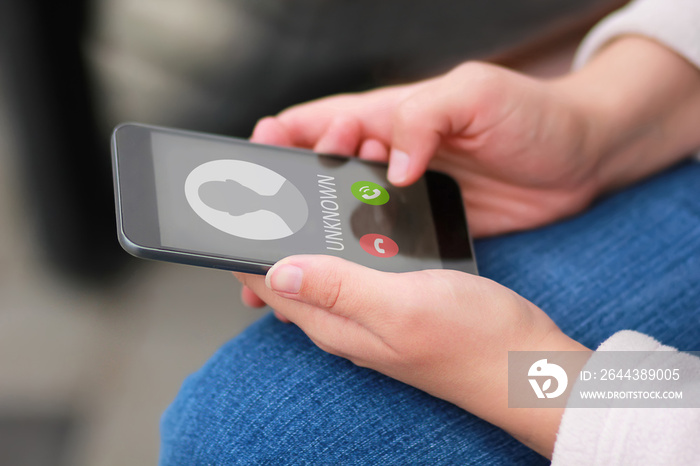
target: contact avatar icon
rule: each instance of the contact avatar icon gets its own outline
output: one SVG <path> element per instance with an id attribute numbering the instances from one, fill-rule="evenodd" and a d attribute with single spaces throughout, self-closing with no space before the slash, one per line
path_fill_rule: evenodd
<path id="1" fill-rule="evenodd" d="M 190 173 L 185 182 L 185 194 L 189 204 L 199 217 L 213 227 L 225 233 L 242 238 L 256 240 L 272 240 L 284 238 L 297 232 L 307 223 L 309 211 L 307 203 L 300 191 L 284 177 L 265 167 L 249 162 L 237 160 L 218 160 L 205 163 L 197 167 Z"/>

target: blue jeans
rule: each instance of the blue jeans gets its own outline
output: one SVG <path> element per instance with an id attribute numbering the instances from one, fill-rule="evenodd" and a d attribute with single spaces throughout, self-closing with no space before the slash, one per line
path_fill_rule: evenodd
<path id="1" fill-rule="evenodd" d="M 161 464 L 422 464 L 548 464 L 547 460 L 525 447 L 503 431 L 450 404 L 404 384 L 318 350 L 299 329 L 267 316 L 225 345 L 196 373 L 186 379 L 180 392 L 161 420 Z M 617 330 L 632 329 L 647 333 L 667 344 L 686 350 L 700 350 L 700 164 L 690 162 L 682 164 L 643 183 L 602 200 L 582 215 L 538 230 L 478 241 L 475 246 L 482 274 L 508 286 L 544 309 L 567 334 L 593 349 Z"/>

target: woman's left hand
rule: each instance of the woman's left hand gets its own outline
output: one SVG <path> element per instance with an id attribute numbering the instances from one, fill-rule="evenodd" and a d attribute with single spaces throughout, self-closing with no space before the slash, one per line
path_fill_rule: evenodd
<path id="1" fill-rule="evenodd" d="M 322 350 L 348 359 L 360 366 L 371 368 L 455 404 L 504 429 L 542 454 L 551 454 L 562 410 L 541 409 L 532 412 L 522 409 L 508 409 L 507 383 L 508 351 L 567 350 L 586 350 L 583 346 L 567 337 L 542 310 L 514 292 L 488 279 L 452 270 L 430 270 L 406 273 L 382 273 L 333 256 L 300 255 L 282 259 L 264 277 L 236 273 L 237 278 L 263 301 L 274 308 L 278 316 L 299 326 Z"/>

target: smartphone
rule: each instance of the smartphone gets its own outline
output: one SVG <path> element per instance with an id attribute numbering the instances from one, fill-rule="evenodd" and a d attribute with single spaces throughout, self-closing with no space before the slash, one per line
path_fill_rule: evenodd
<path id="1" fill-rule="evenodd" d="M 125 250 L 138 257 L 251 273 L 265 274 L 274 263 L 287 256 L 306 253 L 335 255 L 378 270 L 397 272 L 446 268 L 477 274 L 477 269 L 459 187 L 453 179 L 442 173 L 429 171 L 412 186 L 397 188 L 387 182 L 387 164 L 363 161 L 357 158 L 320 154 L 305 150 L 256 144 L 240 139 L 138 124 L 123 124 L 116 128 L 111 139 L 119 242 Z"/>

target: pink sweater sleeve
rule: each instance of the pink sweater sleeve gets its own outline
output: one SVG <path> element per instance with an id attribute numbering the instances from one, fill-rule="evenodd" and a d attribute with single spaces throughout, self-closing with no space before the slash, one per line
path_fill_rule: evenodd
<path id="1" fill-rule="evenodd" d="M 574 61 L 574 69 L 580 68 L 606 43 L 618 36 L 631 34 L 640 35 L 651 38 L 672 49 L 700 69 L 700 0 L 636 0 L 606 18 L 593 28 L 581 44 Z"/>
<path id="2" fill-rule="evenodd" d="M 560 425 L 554 450 L 552 465 L 598 465 L 604 466 L 629 465 L 700 465 L 700 408 L 566 408 Z M 663 345 L 647 335 L 631 331 L 622 331 L 615 334 L 601 345 L 596 353 L 606 351 L 671 351 L 675 353 L 668 360 L 687 377 L 687 384 L 700 384 L 700 358 L 684 353 Z"/>

